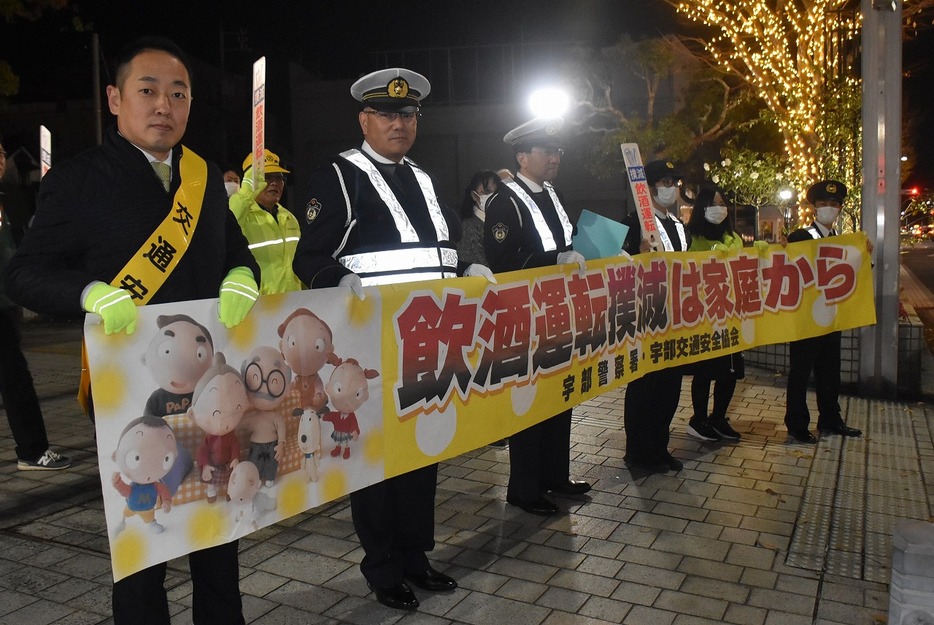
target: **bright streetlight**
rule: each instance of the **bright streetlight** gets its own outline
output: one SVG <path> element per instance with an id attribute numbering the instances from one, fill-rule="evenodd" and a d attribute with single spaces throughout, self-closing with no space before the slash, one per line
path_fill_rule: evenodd
<path id="1" fill-rule="evenodd" d="M 568 94 L 562 90 L 553 87 L 539 89 L 533 92 L 529 99 L 529 106 L 533 114 L 537 117 L 556 117 L 561 116 L 569 109 L 570 101 Z"/>

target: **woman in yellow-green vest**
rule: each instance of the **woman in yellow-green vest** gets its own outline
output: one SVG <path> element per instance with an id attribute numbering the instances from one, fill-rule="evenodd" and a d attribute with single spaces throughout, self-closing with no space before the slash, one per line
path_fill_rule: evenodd
<path id="1" fill-rule="evenodd" d="M 264 167 L 265 184 L 259 184 L 259 192 L 255 192 L 252 183 L 252 153 L 247 156 L 243 163 L 244 175 L 240 189 L 229 198 L 229 204 L 249 244 L 250 249 L 261 270 L 260 294 L 271 294 L 299 290 L 304 287 L 292 270 L 292 263 L 300 234 L 300 225 L 292 213 L 280 204 L 289 171 L 281 166 L 279 157 L 266 148 Z"/>

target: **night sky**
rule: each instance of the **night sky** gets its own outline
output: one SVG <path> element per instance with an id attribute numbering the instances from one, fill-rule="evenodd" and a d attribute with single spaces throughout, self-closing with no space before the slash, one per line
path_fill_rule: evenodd
<path id="1" fill-rule="evenodd" d="M 285 72 L 291 59 L 323 79 L 352 78 L 373 69 L 370 53 L 383 50 L 549 41 L 597 46 L 611 45 L 623 32 L 637 38 L 685 30 L 685 24 L 675 18 L 673 9 L 660 0 L 516 0 L 453 2 L 442 0 L 399 0 L 395 2 L 291 0 L 269 0 L 262 2 L 186 0 L 165 0 L 155 3 L 132 0 L 97 0 L 93 2 L 71 2 L 68 9 L 36 23 L 21 21 L 0 25 L 1 55 L 21 77 L 20 94 L 12 99 L 13 103 L 90 97 L 89 33 L 73 31 L 75 13 L 98 33 L 104 58 L 109 58 L 128 41 L 145 34 L 167 35 L 179 43 L 189 54 L 233 73 L 247 74 L 253 59 L 266 55 L 270 73 Z M 905 66 L 911 70 L 904 83 L 906 101 L 913 111 L 934 111 L 934 99 L 931 95 L 934 66 L 925 59 L 934 37 L 929 34 L 905 46 Z M 916 125 L 917 162 L 911 182 L 934 186 L 934 125 L 921 120 Z M 105 70 L 102 80 L 110 80 Z"/>

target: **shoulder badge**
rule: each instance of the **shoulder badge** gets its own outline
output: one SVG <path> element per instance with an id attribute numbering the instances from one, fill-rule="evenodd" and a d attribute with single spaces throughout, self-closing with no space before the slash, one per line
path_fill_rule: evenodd
<path id="1" fill-rule="evenodd" d="M 306 222 L 310 224 L 314 221 L 319 214 L 322 207 L 316 198 L 312 198 L 306 206 Z"/>
<path id="2" fill-rule="evenodd" d="M 501 222 L 499 222 L 492 227 L 493 236 L 496 242 L 501 243 L 505 240 L 508 234 L 508 227 Z"/>

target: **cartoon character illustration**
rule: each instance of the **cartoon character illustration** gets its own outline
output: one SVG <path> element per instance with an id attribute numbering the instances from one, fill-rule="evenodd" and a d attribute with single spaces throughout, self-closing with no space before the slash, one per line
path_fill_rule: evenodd
<path id="1" fill-rule="evenodd" d="M 310 409 L 306 409 L 301 413 L 297 435 L 298 445 L 303 454 L 303 469 L 310 483 L 318 480 L 318 468 L 321 456 L 321 432 L 320 419 L 317 414 Z"/>
<path id="2" fill-rule="evenodd" d="M 241 373 L 246 389 L 247 397 L 253 407 L 243 418 L 240 428 L 249 435 L 250 444 L 249 459 L 256 467 L 266 487 L 273 486 L 279 464 L 285 452 L 286 421 L 278 410 L 286 398 L 292 376 L 292 371 L 279 351 L 269 346 L 260 346 L 253 349 L 241 367 Z"/>
<path id="3" fill-rule="evenodd" d="M 338 364 L 339 358 L 334 354 L 333 335 L 329 326 L 316 315 L 306 308 L 300 308 L 292 312 L 278 328 L 280 339 L 280 351 L 295 374 L 294 387 L 301 393 L 301 404 L 303 408 L 310 408 L 316 412 L 320 412 L 325 408 L 328 399 L 319 373 L 325 364 Z"/>
<path id="4" fill-rule="evenodd" d="M 235 512 L 234 523 L 238 524 L 242 521 L 247 520 L 253 529 L 257 529 L 262 521 L 265 514 L 275 509 L 275 499 L 259 491 L 262 483 L 259 470 L 253 462 L 246 460 L 239 463 L 231 470 L 227 488 L 227 495 Z"/>
<path id="5" fill-rule="evenodd" d="M 355 412 L 369 397 L 367 381 L 380 375 L 376 370 L 362 368 L 356 359 L 349 358 L 340 363 L 333 371 L 326 386 L 326 392 L 336 410 L 327 413 L 322 417 L 323 421 L 331 423 L 335 429 L 330 436 L 336 444 L 330 455 L 336 457 L 342 454 L 345 459 L 350 458 L 350 441 L 358 439 L 360 432 Z"/>
<path id="6" fill-rule="evenodd" d="M 140 517 L 152 533 L 162 533 L 166 528 L 155 520 L 155 509 L 160 506 L 166 514 L 171 510 L 172 496 L 162 480 L 176 462 L 177 446 L 174 431 L 162 418 L 151 416 L 143 416 L 131 421 L 121 433 L 113 458 L 121 471 L 112 474 L 112 485 L 126 500 L 126 506 L 118 532 L 123 529 L 127 518 L 136 515 Z M 129 484 L 123 481 L 121 474 L 130 480 Z"/>
<path id="7" fill-rule="evenodd" d="M 159 387 L 150 396 L 143 411 L 144 415 L 162 417 L 169 415 L 186 413 L 191 403 L 191 398 L 196 384 L 211 365 L 214 352 L 212 337 L 206 328 L 187 315 L 159 315 L 156 321 L 159 331 L 155 334 L 141 360 Z M 179 447 L 176 463 L 163 481 L 173 495 L 193 466 L 191 454 L 183 447 Z"/>
<path id="8" fill-rule="evenodd" d="M 238 371 L 227 364 L 223 353 L 219 352 L 214 355 L 214 363 L 201 378 L 195 388 L 188 416 L 206 435 L 196 451 L 196 459 L 201 471 L 202 481 L 207 484 L 207 498 L 209 503 L 216 501 L 219 487 L 226 487 L 230 472 L 239 462 L 240 445 L 235 431 L 248 407 L 245 386 Z"/>

